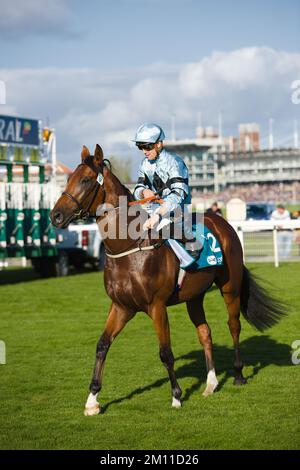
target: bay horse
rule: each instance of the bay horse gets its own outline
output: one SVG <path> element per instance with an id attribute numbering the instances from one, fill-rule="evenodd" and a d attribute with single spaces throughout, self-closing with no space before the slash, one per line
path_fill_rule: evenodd
<path id="1" fill-rule="evenodd" d="M 154 245 L 150 235 L 142 241 L 133 240 L 128 234 L 127 238 L 113 237 L 104 239 L 104 245 L 107 253 L 104 271 L 104 282 L 106 291 L 112 302 L 110 308 L 104 330 L 97 344 L 95 365 L 84 413 L 87 417 L 101 412 L 97 397 L 101 389 L 103 372 L 106 356 L 113 341 L 129 321 L 140 311 L 145 312 L 152 320 L 158 337 L 160 358 L 168 373 L 172 392 L 172 407 L 181 407 L 180 397 L 182 393 L 174 372 L 174 357 L 171 349 L 170 332 L 167 311 L 168 306 L 185 302 L 189 316 L 196 329 L 201 344 L 204 350 L 207 370 L 207 381 L 204 396 L 212 394 L 218 386 L 214 363 L 211 331 L 206 319 L 203 304 L 205 294 L 214 282 L 224 299 L 228 313 L 228 324 L 234 347 L 234 384 L 239 385 L 247 383 L 242 373 L 243 365 L 240 353 L 239 337 L 241 329 L 240 312 L 251 325 L 261 331 L 277 323 L 284 314 L 284 307 L 270 296 L 244 265 L 242 249 L 238 236 L 229 223 L 220 216 L 212 214 L 205 217 L 205 224 L 219 241 L 223 252 L 224 262 L 223 266 L 214 266 L 194 272 L 187 272 L 183 287 L 177 292 L 175 288 L 179 269 L 179 263 L 174 253 L 163 243 Z M 119 216 L 118 206 L 120 196 L 126 196 L 129 203 L 133 201 L 133 196 L 114 174 L 103 155 L 101 147 L 97 144 L 93 156 L 85 146 L 81 154 L 81 162 L 70 176 L 66 188 L 51 211 L 51 220 L 54 226 L 65 229 L 72 220 L 89 215 L 95 217 L 100 204 L 107 203 L 112 204 L 113 210 L 96 218 L 98 225 L 106 217 L 117 220 Z M 115 255 L 120 253 L 120 257 L 111 257 Z"/>

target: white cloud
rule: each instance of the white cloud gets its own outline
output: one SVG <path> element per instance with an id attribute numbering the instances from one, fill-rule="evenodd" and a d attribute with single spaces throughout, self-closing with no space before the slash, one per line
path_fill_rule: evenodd
<path id="1" fill-rule="evenodd" d="M 274 129 L 278 134 L 292 133 L 294 117 L 300 118 L 300 106 L 293 105 L 291 99 L 291 83 L 300 78 L 300 55 L 264 48 L 252 47 L 228 52 L 216 52 L 196 63 L 178 65 L 156 64 L 141 68 L 107 71 L 92 68 L 78 69 L 62 69 L 52 68 L 38 69 L 0 70 L 0 78 L 7 83 L 7 105 L 1 107 L 1 113 L 12 112 L 25 116 L 45 119 L 49 115 L 50 123 L 57 129 L 59 158 L 72 166 L 76 164 L 79 157 L 81 145 L 85 144 L 93 148 L 96 142 L 102 145 L 106 153 L 133 155 L 139 161 L 141 156 L 128 144 L 137 126 L 147 120 L 160 123 L 170 137 L 171 115 L 176 114 L 177 137 L 194 137 L 198 113 L 202 112 L 204 125 L 217 125 L 218 110 L 223 109 L 224 131 L 236 134 L 238 122 L 257 122 L 267 127 L 269 116 L 275 118 Z"/>
<path id="2" fill-rule="evenodd" d="M 41 34 L 58 34 L 71 35 L 75 34 L 68 29 L 72 17 L 72 13 L 69 5 L 69 0 L 52 0 L 47 2 L 39 0 L 0 0 L 0 37 L 7 38 L 14 38 L 26 35 Z"/>
<path id="3" fill-rule="evenodd" d="M 272 86 L 275 78 L 275 85 L 279 79 L 282 84 L 288 76 L 294 73 L 299 73 L 300 61 L 300 54 L 294 54 L 276 51 L 272 49 L 264 47 L 254 47 L 236 50 L 231 52 L 214 52 L 211 57 L 207 57 L 198 63 L 189 64 L 183 67 L 179 77 L 182 93 L 191 98 L 199 98 L 209 96 L 213 96 L 220 91 L 221 86 L 228 88 L 233 89 L 236 93 L 254 86 L 259 88 Z"/>

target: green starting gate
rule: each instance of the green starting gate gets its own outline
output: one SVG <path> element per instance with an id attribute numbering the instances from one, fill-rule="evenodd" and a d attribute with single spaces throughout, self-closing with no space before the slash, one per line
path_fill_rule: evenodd
<path id="1" fill-rule="evenodd" d="M 0 183 L 0 260 L 4 259 L 6 256 L 6 248 L 7 244 L 6 237 L 6 225 L 7 221 L 6 202 L 6 194 L 5 183 L 1 182 Z"/>
<path id="2" fill-rule="evenodd" d="M 56 241 L 56 232 L 50 221 L 50 212 L 58 196 L 56 187 L 55 180 L 45 181 L 45 167 L 55 151 L 55 136 L 53 130 L 41 129 L 40 125 L 36 125 L 36 121 L 6 116 L 0 116 L 0 166 L 2 170 L 0 185 L 0 260 L 10 257 L 25 257 L 32 260 L 35 266 L 45 265 L 50 266 L 52 261 L 57 257 L 58 253 Z M 35 175 L 36 182 L 30 181 L 32 167 L 39 168 Z M 18 181 L 14 181 L 15 167 L 19 169 Z M 19 143 L 22 141 L 26 142 L 27 138 L 27 145 Z M 55 164 L 52 157 L 51 164 Z"/>
<path id="3" fill-rule="evenodd" d="M 0 182 L 0 259 L 11 257 L 25 257 L 29 259 L 42 257 L 57 256 L 56 241 L 56 231 L 50 220 L 50 212 L 58 196 L 56 186 L 50 182 L 40 184 L 39 183 Z"/>

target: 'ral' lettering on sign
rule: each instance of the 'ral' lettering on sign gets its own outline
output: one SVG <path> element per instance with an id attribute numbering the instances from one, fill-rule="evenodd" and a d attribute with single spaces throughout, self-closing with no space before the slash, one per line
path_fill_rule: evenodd
<path id="1" fill-rule="evenodd" d="M 12 141 L 18 143 L 23 143 L 23 139 L 21 135 L 21 127 L 22 129 L 21 123 L 18 119 L 9 121 L 7 125 L 5 121 L 1 119 L 0 120 L 0 139 L 4 141 Z"/>
<path id="2" fill-rule="evenodd" d="M 10 144 L 25 145 L 39 146 L 40 141 L 39 134 L 39 124 L 38 120 L 29 119 L 20 117 L 0 115 L 0 143 Z"/>

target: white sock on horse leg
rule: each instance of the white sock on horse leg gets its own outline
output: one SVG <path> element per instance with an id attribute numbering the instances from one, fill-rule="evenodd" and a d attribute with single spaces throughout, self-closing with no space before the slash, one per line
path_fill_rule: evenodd
<path id="1" fill-rule="evenodd" d="M 211 384 L 216 387 L 218 385 L 218 381 L 216 376 L 215 369 L 213 369 L 209 371 L 207 375 L 207 384 Z"/>
<path id="2" fill-rule="evenodd" d="M 90 393 L 89 395 L 86 403 L 86 407 L 93 407 L 99 405 L 98 401 L 97 400 L 97 396 L 98 394 L 93 395 L 95 394 Z"/>

